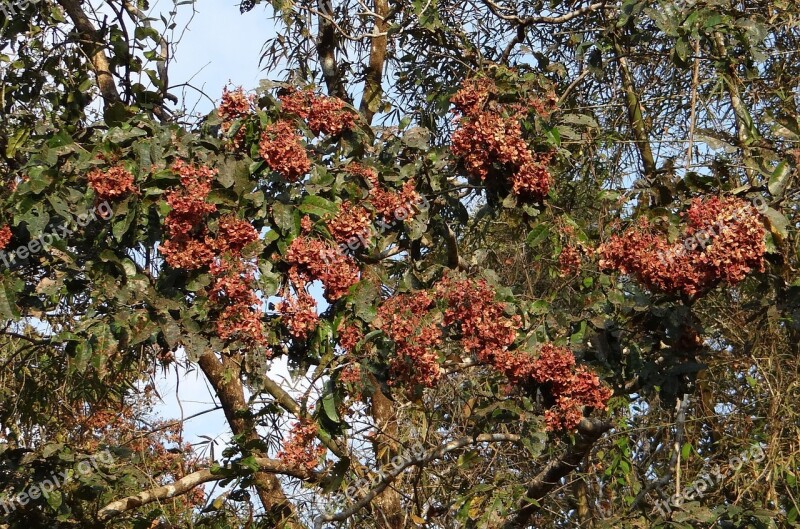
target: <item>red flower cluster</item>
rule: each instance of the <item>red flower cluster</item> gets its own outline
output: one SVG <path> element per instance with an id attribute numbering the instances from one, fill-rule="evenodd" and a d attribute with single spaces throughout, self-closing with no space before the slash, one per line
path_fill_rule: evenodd
<path id="1" fill-rule="evenodd" d="M 558 260 L 559 269 L 562 276 L 570 276 L 574 275 L 579 271 L 582 260 L 582 256 L 580 250 L 575 245 L 569 244 L 562 247 Z"/>
<path id="2" fill-rule="evenodd" d="M 349 201 L 344 201 L 341 205 L 339 211 L 335 217 L 327 222 L 327 227 L 337 242 L 346 244 L 350 240 L 355 237 L 367 238 L 370 233 L 371 220 L 369 212 L 363 207 L 354 205 Z"/>
<path id="3" fill-rule="evenodd" d="M 288 274 L 290 280 L 297 290 L 304 288 L 311 281 L 320 280 L 325 288 L 325 297 L 330 303 L 346 295 L 351 286 L 359 281 L 359 269 L 353 260 L 340 252 L 338 248 L 325 241 L 316 238 L 305 236 L 300 236 L 293 240 L 286 253 L 286 260 L 290 266 Z"/>
<path id="4" fill-rule="evenodd" d="M 167 202 L 172 208 L 165 221 L 165 226 L 170 238 L 162 243 L 159 249 L 171 267 L 191 270 L 210 265 L 215 256 L 214 241 L 209 238 L 206 225 L 206 217 L 216 211 L 216 206 L 206 201 L 215 172 L 207 167 L 190 165 L 178 159 L 172 166 L 172 170 L 180 175 L 182 187 L 174 189 L 167 195 Z"/>
<path id="5" fill-rule="evenodd" d="M 317 424 L 305 419 L 294 424 L 291 429 L 289 435 L 289 439 L 283 443 L 283 448 L 276 456 L 289 466 L 298 467 L 310 472 L 317 466 L 319 458 L 325 454 L 325 448 L 316 443 L 316 437 L 318 430 Z"/>
<path id="6" fill-rule="evenodd" d="M 221 309 L 216 325 L 217 335 L 224 340 L 231 340 L 236 339 L 250 346 L 262 346 L 266 347 L 268 342 L 264 332 L 262 321 L 264 313 L 255 291 L 255 265 L 242 260 L 236 256 L 229 259 L 221 259 L 211 264 L 210 273 L 213 278 L 213 283 L 209 290 L 209 299 L 215 307 Z"/>
<path id="7" fill-rule="evenodd" d="M 12 231 L 8 225 L 4 225 L 0 230 L 0 250 L 3 250 L 9 243 L 12 237 Z"/>
<path id="8" fill-rule="evenodd" d="M 298 116 L 307 121 L 309 127 L 315 135 L 323 133 L 336 137 L 346 130 L 351 130 L 355 122 L 355 114 L 345 109 L 345 102 L 338 98 L 315 94 L 308 90 L 299 91 L 293 89 L 288 93 L 280 96 L 284 111 Z"/>
<path id="9" fill-rule="evenodd" d="M 300 340 L 304 340 L 315 330 L 319 320 L 316 303 L 312 296 L 303 287 L 296 289 L 296 297 L 289 296 L 288 289 L 284 290 L 283 296 L 283 300 L 278 304 L 277 309 L 285 318 L 285 324 L 290 334 L 294 337 Z"/>
<path id="10" fill-rule="evenodd" d="M 430 318 L 430 312 L 434 302 L 427 292 L 421 291 L 410 294 L 399 294 L 388 299 L 379 307 L 377 324 L 396 345 L 396 355 L 390 366 L 392 373 L 401 381 L 415 383 L 425 387 L 433 387 L 441 376 L 436 348 L 441 341 L 441 329 L 438 323 Z"/>
<path id="11" fill-rule="evenodd" d="M 339 375 L 339 379 L 341 383 L 357 385 L 361 383 L 362 376 L 361 373 L 361 366 L 356 363 L 351 363 L 344 368 Z"/>
<path id="12" fill-rule="evenodd" d="M 238 219 L 231 214 L 220 219 L 216 243 L 216 247 L 219 253 L 223 253 L 227 251 L 231 252 L 236 255 L 240 255 L 243 249 L 246 245 L 258 240 L 258 234 L 254 227 L 247 221 Z"/>
<path id="13" fill-rule="evenodd" d="M 243 118 L 251 114 L 254 97 L 245 95 L 243 88 L 239 87 L 232 91 L 228 91 L 227 87 L 224 87 L 221 102 L 218 108 L 218 114 L 222 120 L 220 128 L 223 134 L 227 136 L 235 120 Z M 241 150 L 244 145 L 246 132 L 243 126 L 238 131 L 234 137 L 229 140 L 229 146 L 232 150 L 237 151 Z"/>
<path id="14" fill-rule="evenodd" d="M 259 145 L 259 153 L 271 169 L 279 173 L 290 182 L 299 181 L 311 168 L 311 162 L 294 126 L 290 121 L 282 120 L 266 127 L 263 131 Z"/>
<path id="15" fill-rule="evenodd" d="M 338 338 L 339 344 L 345 351 L 352 352 L 357 344 L 363 337 L 363 333 L 359 327 L 354 324 L 348 324 L 340 323 L 338 330 Z"/>
<path id="16" fill-rule="evenodd" d="M 122 198 L 130 194 L 137 194 L 138 192 L 134 185 L 134 176 L 121 165 L 117 165 L 105 171 L 98 169 L 94 169 L 88 173 L 87 177 L 90 185 L 100 200 L 114 200 Z"/>
<path id="17" fill-rule="evenodd" d="M 531 365 L 531 375 L 535 381 L 541 384 L 548 384 L 552 395 L 556 400 L 555 407 L 545 412 L 546 427 L 549 431 L 572 430 L 578 425 L 583 416 L 582 406 L 604 409 L 612 394 L 611 390 L 602 386 L 598 376 L 582 367 L 575 368 L 575 358 L 569 350 L 545 343 L 540 349 L 539 356 Z"/>
<path id="18" fill-rule="evenodd" d="M 377 215 L 383 217 L 385 221 L 406 220 L 412 218 L 415 213 L 415 205 L 420 204 L 421 198 L 417 192 L 414 180 L 407 180 L 399 192 L 386 188 L 380 184 L 377 171 L 373 168 L 356 163 L 350 163 L 346 169 L 350 174 L 361 177 L 370 185 L 369 202 L 375 210 Z"/>
<path id="19" fill-rule="evenodd" d="M 506 315 L 504 305 L 500 302 L 495 301 L 495 292 L 485 280 L 456 280 L 446 276 L 436 287 L 437 296 L 446 301 L 448 306 L 444 315 L 444 324 L 458 328 L 465 351 L 476 356 L 479 362 L 489 364 L 505 375 L 514 384 L 529 377 L 530 358 L 526 353 L 509 351 L 508 347 L 513 344 L 521 321 L 519 316 L 510 317 Z"/>
<path id="20" fill-rule="evenodd" d="M 453 133 L 451 149 L 454 155 L 461 158 L 468 173 L 484 181 L 490 174 L 497 174 L 496 165 L 503 174 L 509 174 L 514 194 L 540 198 L 548 193 L 553 180 L 547 168 L 553 155 L 549 153 L 532 153 L 523 138 L 517 109 L 512 107 L 493 109 L 487 109 L 487 102 L 496 89 L 488 80 L 475 80 L 466 83 L 451 99 L 461 117 L 459 129 Z M 504 110 L 510 110 L 512 115 L 508 118 L 502 115 Z"/>
<path id="21" fill-rule="evenodd" d="M 670 244 L 663 235 L 657 233 L 645 218 L 640 218 L 637 224 L 619 236 L 615 236 L 597 249 L 600 256 L 599 267 L 606 269 L 614 269 L 624 274 L 631 274 L 646 287 L 652 290 L 670 293 L 681 292 L 690 297 L 704 291 L 723 281 L 734 284 L 740 281 L 753 270 L 764 271 L 763 256 L 765 252 L 764 229 L 754 206 L 734 197 L 724 198 L 713 197 L 705 200 L 694 199 L 686 215 L 689 221 L 682 240 Z"/>

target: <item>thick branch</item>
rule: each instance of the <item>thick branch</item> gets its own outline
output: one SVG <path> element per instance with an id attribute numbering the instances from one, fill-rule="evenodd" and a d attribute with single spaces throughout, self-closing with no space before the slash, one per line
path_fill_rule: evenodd
<path id="1" fill-rule="evenodd" d="M 302 413 L 300 404 L 293 399 L 278 383 L 266 376 L 263 376 L 263 387 L 275 400 L 283 409 L 293 414 L 294 416 L 299 417 Z M 341 458 L 348 457 L 347 449 L 343 447 L 332 438 L 326 431 L 320 430 L 317 435 L 324 446 L 330 450 L 337 456 Z"/>
<path id="2" fill-rule="evenodd" d="M 63 7 L 81 36 L 81 47 L 91 62 L 96 76 L 97 84 L 106 107 L 120 101 L 119 94 L 111 70 L 110 62 L 104 51 L 99 34 L 88 17 L 81 8 L 80 0 L 58 0 L 59 4 Z"/>
<path id="3" fill-rule="evenodd" d="M 371 45 L 369 63 L 366 70 L 365 83 L 362 100 L 360 106 L 360 110 L 367 124 L 371 124 L 374 115 L 379 110 L 382 94 L 382 84 L 383 72 L 387 51 L 388 38 L 387 34 L 389 9 L 388 0 L 374 0 L 375 9 L 373 37 L 371 39 Z"/>
<path id="4" fill-rule="evenodd" d="M 533 515 L 539 508 L 538 502 L 559 485 L 560 480 L 576 469 L 598 439 L 611 428 L 611 425 L 600 420 L 583 418 L 578 428 L 578 434 L 575 444 L 570 447 L 562 458 L 553 461 L 546 465 L 528 485 L 526 496 L 520 502 L 518 513 L 511 518 L 503 525 L 503 529 L 523 529 Z"/>
<path id="5" fill-rule="evenodd" d="M 329 95 L 338 97 L 341 99 L 347 99 L 345 91 L 338 70 L 335 53 L 336 49 L 336 30 L 335 25 L 329 18 L 333 18 L 333 12 L 331 0 L 318 0 L 319 14 L 318 20 L 319 26 L 319 33 L 317 43 L 317 51 L 320 64 Z"/>
<path id="6" fill-rule="evenodd" d="M 215 474 L 209 469 L 204 469 L 187 475 L 171 484 L 157 487 L 110 503 L 98 511 L 98 519 L 103 522 L 123 513 L 153 502 L 173 498 L 187 493 L 204 483 L 226 479 L 226 475 Z M 260 457 L 254 459 L 264 472 L 287 475 L 307 480 L 313 478 L 312 474 L 300 468 L 290 467 L 277 460 Z"/>
<path id="7" fill-rule="evenodd" d="M 645 179 L 652 184 L 656 175 L 656 166 L 644 120 L 642 108 L 628 64 L 621 45 L 616 34 L 611 35 L 626 98 L 626 104 L 630 125 L 635 138 L 635 142 L 643 163 Z"/>
<path id="8" fill-rule="evenodd" d="M 259 436 L 244 397 L 244 393 L 239 374 L 239 366 L 231 359 L 223 355 L 220 361 L 213 352 L 207 351 L 201 355 L 198 362 L 201 369 L 211 384 L 223 408 L 224 413 L 234 435 L 243 435 L 247 441 L 260 441 Z M 290 528 L 298 528 L 303 527 L 297 520 L 292 506 L 284 494 L 279 481 L 274 475 L 263 472 L 256 472 L 254 476 L 254 484 L 265 510 L 277 527 L 282 527 L 281 523 Z M 264 456 L 257 450 L 252 450 L 254 456 Z"/>

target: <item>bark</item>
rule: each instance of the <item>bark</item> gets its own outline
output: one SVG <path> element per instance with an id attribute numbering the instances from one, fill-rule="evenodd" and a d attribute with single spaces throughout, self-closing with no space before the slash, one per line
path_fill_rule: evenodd
<path id="1" fill-rule="evenodd" d="M 643 165 L 645 179 L 650 183 L 654 182 L 656 175 L 656 164 L 652 151 L 648 132 L 643 115 L 641 102 L 637 92 L 634 80 L 621 44 L 619 38 L 616 34 L 612 34 L 612 40 L 625 96 L 625 102 L 630 124 L 634 137 L 636 146 L 639 152 Z"/>
<path id="2" fill-rule="evenodd" d="M 119 94 L 113 76 L 109 60 L 104 51 L 104 44 L 97 31 L 88 17 L 82 9 L 80 0 L 57 0 L 64 9 L 72 21 L 81 39 L 81 47 L 83 51 L 90 60 L 96 77 L 97 84 L 104 101 L 104 107 L 107 108 L 111 105 L 120 101 Z"/>
<path id="3" fill-rule="evenodd" d="M 554 489 L 559 486 L 561 480 L 575 470 L 601 436 L 611 428 L 610 424 L 597 420 L 584 418 L 579 425 L 575 442 L 560 459 L 556 459 L 547 464 L 528 485 L 526 495 L 520 502 L 517 514 L 513 516 L 503 525 L 503 529 L 522 529 L 528 525 L 531 516 L 540 509 L 539 502 Z"/>
<path id="4" fill-rule="evenodd" d="M 170 499 L 187 493 L 204 483 L 221 480 L 225 477 L 212 473 L 211 469 L 205 469 L 189 474 L 170 484 L 158 487 L 109 503 L 98 512 L 98 519 L 103 522 L 123 513 L 153 502 Z M 264 458 L 256 458 L 257 463 L 266 472 L 271 472 L 294 476 L 300 478 L 310 479 L 310 474 L 300 469 L 292 468 L 277 460 Z"/>
<path id="5" fill-rule="evenodd" d="M 215 391 L 234 435 L 242 436 L 246 442 L 256 442 L 261 441 L 244 397 L 243 387 L 239 375 L 239 367 L 230 357 L 222 356 L 221 360 L 210 350 L 199 357 L 199 365 Z M 275 475 L 261 471 L 254 474 L 254 485 L 268 517 L 277 527 L 284 527 L 288 529 L 299 529 L 304 526 L 298 521 L 293 508 L 282 489 L 279 481 Z M 251 453 L 257 457 L 265 456 L 259 449 L 252 449 Z"/>
<path id="6" fill-rule="evenodd" d="M 367 124 L 371 124 L 375 114 L 379 109 L 383 92 L 382 85 L 383 71 L 387 54 L 388 38 L 386 34 L 388 27 L 389 5 L 388 0 L 374 0 L 375 18 L 369 61 L 366 72 L 365 83 L 362 100 L 360 104 L 360 110 Z"/>
<path id="7" fill-rule="evenodd" d="M 399 453 L 397 440 L 399 432 L 395 408 L 392 401 L 381 391 L 381 386 L 374 376 L 370 374 L 370 383 L 375 389 L 371 397 L 371 413 L 377 428 L 377 433 L 374 439 L 373 448 L 379 468 L 389 465 L 393 457 Z M 386 487 L 375 499 L 374 504 L 377 512 L 376 521 L 380 529 L 403 529 L 404 523 L 400 493 L 395 489 Z"/>

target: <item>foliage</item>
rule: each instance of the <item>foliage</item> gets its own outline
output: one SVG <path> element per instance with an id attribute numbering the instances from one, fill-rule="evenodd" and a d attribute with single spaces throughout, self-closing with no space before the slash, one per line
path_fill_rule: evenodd
<path id="1" fill-rule="evenodd" d="M 114 15 L 107 22 L 79 0 L 25 3 L 16 17 L 0 17 L 2 179 L 0 309 L 2 320 L 2 488 L 12 494 L 109 446 L 115 462 L 1 518 L 10 527 L 200 526 L 527 527 L 773 527 L 797 524 L 797 397 L 798 317 L 796 170 L 800 124 L 791 88 L 797 79 L 797 7 L 783 2 L 577 2 L 568 8 L 535 1 L 269 2 L 281 33 L 265 45 L 266 64 L 287 66 L 282 81 L 266 81 L 256 90 L 224 89 L 217 109 L 197 124 L 175 105 L 167 76 L 174 16 L 149 19 L 147 2 L 106 2 Z M 229 424 L 233 440 L 220 459 L 208 465 L 183 443 L 179 424 L 148 424 L 153 378 L 161 370 L 202 370 Z M 727 473 L 699 498 L 664 511 L 662 500 L 755 445 L 767 455 Z M 286 359 L 299 386 L 279 383 L 266 367 Z M 204 503 L 200 486 L 211 481 L 233 489 Z M 247 17 L 263 13 L 255 0 L 240 5 Z"/>

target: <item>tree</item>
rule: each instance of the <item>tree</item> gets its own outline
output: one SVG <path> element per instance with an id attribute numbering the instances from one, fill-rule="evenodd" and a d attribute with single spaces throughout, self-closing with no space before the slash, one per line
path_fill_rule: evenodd
<path id="1" fill-rule="evenodd" d="M 2 246 L 3 387 L 20 405 L 2 405 L 4 489 L 13 495 L 30 489 L 45 471 L 56 471 L 107 447 L 115 460 L 76 488 L 41 495 L 3 518 L 8 525 L 283 527 L 619 527 L 792 526 L 798 517 L 795 410 L 798 322 L 796 165 L 800 123 L 790 88 L 797 78 L 795 6 L 779 2 L 574 2 L 568 7 L 535 2 L 270 2 L 266 8 L 283 31 L 263 47 L 265 65 L 282 76 L 255 89 L 226 88 L 214 113 L 196 123 L 177 105 L 168 74 L 174 16 L 149 19 L 147 2 L 105 1 L 109 17 L 78 0 L 19 3 L 1 19 L 4 68 L 1 137 L 4 176 Z M 152 405 L 145 381 L 159 368 L 203 371 L 234 436 L 220 463 L 207 464 L 185 447 L 175 424 L 144 424 L 133 411 Z M 300 390 L 271 378 L 268 366 L 277 358 L 288 358 Z M 234 487 L 200 507 L 202 486 L 210 482 Z M 261 1 L 242 2 L 243 16 L 259 16 Z"/>

